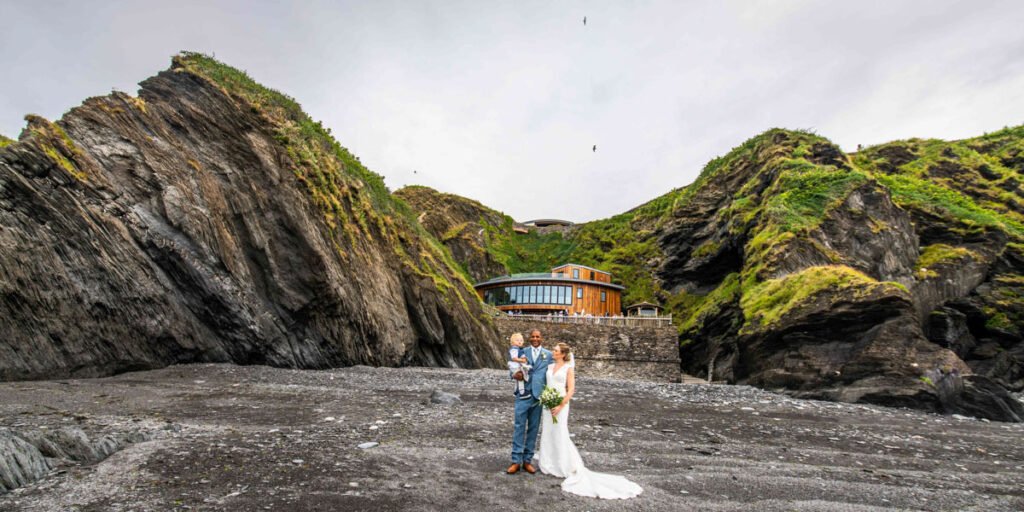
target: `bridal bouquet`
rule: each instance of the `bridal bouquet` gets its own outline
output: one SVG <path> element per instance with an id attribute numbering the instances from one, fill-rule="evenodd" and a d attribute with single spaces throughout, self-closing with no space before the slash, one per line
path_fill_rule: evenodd
<path id="1" fill-rule="evenodd" d="M 564 397 L 560 394 L 558 390 L 550 386 L 545 386 L 539 398 L 542 406 L 550 410 L 560 405 Z M 553 423 L 557 423 L 557 418 L 553 414 L 552 417 Z"/>

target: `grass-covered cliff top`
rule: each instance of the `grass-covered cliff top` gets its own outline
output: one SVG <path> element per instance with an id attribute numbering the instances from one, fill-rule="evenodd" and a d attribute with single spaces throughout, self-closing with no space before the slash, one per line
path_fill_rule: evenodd
<path id="1" fill-rule="evenodd" d="M 483 223 L 488 234 L 485 250 L 511 273 L 544 271 L 554 265 L 571 261 L 613 272 L 615 281 L 626 286 L 624 302 L 654 301 L 664 303 L 678 316 L 681 328 L 700 326 L 700 316 L 719 307 L 706 300 L 736 301 L 742 296 L 752 305 L 749 295 L 777 276 L 773 271 L 792 244 L 801 242 L 856 189 L 867 186 L 888 188 L 894 202 L 905 209 L 923 211 L 948 221 L 956 230 L 997 229 L 1016 239 L 1023 237 L 1018 169 L 1024 165 L 1024 128 L 1015 128 L 964 141 L 900 141 L 867 149 L 850 157 L 824 137 L 805 131 L 772 129 L 749 139 L 726 154 L 709 162 L 695 181 L 617 216 L 578 225 L 564 234 L 514 234 L 512 219 L 497 212 L 502 222 Z M 654 274 L 665 255 L 657 239 L 659 230 L 671 223 L 675 213 L 698 198 L 702 199 L 724 183 L 739 184 L 718 213 L 745 242 L 743 267 L 711 294 L 679 296 L 662 289 Z M 860 283 L 847 277 L 847 266 L 822 266 L 813 275 L 816 282 Z M 921 264 L 934 257 L 950 257 L 962 254 L 955 248 L 942 252 L 938 246 L 927 249 Z M 719 248 L 713 240 L 695 250 L 693 257 L 711 255 Z M 819 247 L 835 263 L 842 257 Z M 453 200 L 468 200 L 476 207 L 487 208 L 477 202 L 448 195 Z M 942 174 L 944 168 L 955 171 L 953 178 Z"/>
<path id="2" fill-rule="evenodd" d="M 14 140 L 11 139 L 1 134 L 0 135 L 0 148 L 2 148 L 14 143 Z"/>
<path id="3" fill-rule="evenodd" d="M 445 202 L 444 206 L 449 208 L 454 207 L 458 209 L 471 210 L 476 210 L 486 215 L 490 215 L 506 217 L 503 213 L 499 212 L 488 207 L 476 200 L 453 194 L 442 192 L 426 186 L 416 185 L 407 185 L 395 191 L 393 194 L 399 197 L 416 197 L 421 199 L 425 203 Z"/>
<path id="4" fill-rule="evenodd" d="M 853 159 L 857 166 L 872 173 L 875 178 L 889 189 L 895 202 L 906 208 L 921 210 L 963 226 L 959 229 L 997 229 L 1024 241 L 1024 126 L 1005 129 L 979 137 L 955 141 L 931 139 L 912 139 L 892 142 L 867 148 L 855 155 Z"/>
<path id="5" fill-rule="evenodd" d="M 336 179 L 340 176 L 349 176 L 357 179 L 369 188 L 369 197 L 377 207 L 391 208 L 394 204 L 381 176 L 367 169 L 351 152 L 336 141 L 329 130 L 306 114 L 296 100 L 285 94 L 259 84 L 246 73 L 201 53 L 183 52 L 172 58 L 172 69 L 191 73 L 204 78 L 218 86 L 227 93 L 243 100 L 268 118 L 278 129 L 277 140 L 285 145 L 291 157 L 304 172 L 299 177 L 311 181 L 311 191 L 322 201 L 330 202 L 330 196 L 341 183 Z"/>

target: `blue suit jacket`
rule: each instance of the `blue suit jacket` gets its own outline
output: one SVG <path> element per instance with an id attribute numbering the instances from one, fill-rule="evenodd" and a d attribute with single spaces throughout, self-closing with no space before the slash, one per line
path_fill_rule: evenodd
<path id="1" fill-rule="evenodd" d="M 552 352 L 541 347 L 539 357 L 535 360 L 532 355 L 532 346 L 528 346 L 523 349 L 528 361 L 532 368 L 529 373 L 529 380 L 526 384 L 524 394 L 515 393 L 517 399 L 523 399 L 530 398 L 538 400 L 546 384 L 546 371 L 548 366 L 552 360 Z"/>

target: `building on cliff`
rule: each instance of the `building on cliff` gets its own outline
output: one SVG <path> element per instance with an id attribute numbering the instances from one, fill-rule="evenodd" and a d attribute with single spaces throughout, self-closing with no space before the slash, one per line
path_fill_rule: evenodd
<path id="1" fill-rule="evenodd" d="M 515 274 L 489 279 L 474 286 L 483 301 L 503 311 L 514 311 L 526 314 L 542 314 L 566 312 L 570 314 L 590 314 L 596 316 L 621 315 L 621 294 L 625 287 L 612 283 L 612 273 L 572 263 L 553 268 L 550 273 L 535 273 Z"/>

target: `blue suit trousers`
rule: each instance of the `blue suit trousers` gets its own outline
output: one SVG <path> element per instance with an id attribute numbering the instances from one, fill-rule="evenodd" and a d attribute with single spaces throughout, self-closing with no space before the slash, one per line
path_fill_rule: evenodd
<path id="1" fill-rule="evenodd" d="M 515 405 L 514 436 L 512 446 L 512 462 L 520 464 L 532 462 L 541 419 L 542 404 L 531 396 L 516 400 Z"/>

